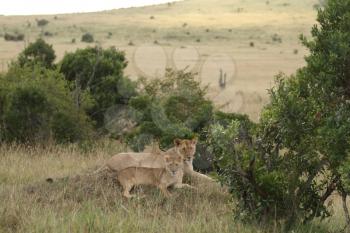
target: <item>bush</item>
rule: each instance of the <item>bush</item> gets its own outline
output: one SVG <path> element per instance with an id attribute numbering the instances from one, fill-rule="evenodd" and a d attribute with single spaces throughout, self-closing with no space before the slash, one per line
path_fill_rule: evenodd
<path id="1" fill-rule="evenodd" d="M 215 166 L 216 161 L 215 154 L 210 145 L 210 143 L 208 147 L 208 143 L 210 136 L 210 129 L 214 123 L 223 127 L 227 127 L 233 120 L 240 122 L 241 126 L 239 134 L 239 138 L 245 141 L 250 144 L 252 140 L 249 132 L 255 127 L 254 123 L 250 121 L 248 116 L 234 113 L 226 113 L 219 111 L 215 111 L 211 120 L 204 129 L 200 132 L 199 137 L 200 139 L 197 145 L 197 155 L 194 161 L 194 167 L 199 170 L 203 172 L 208 172 L 213 171 L 220 172 L 220 168 L 217 166 Z"/>
<path id="2" fill-rule="evenodd" d="M 44 19 L 40 19 L 38 20 L 39 19 L 36 20 L 37 24 L 38 27 L 42 27 L 46 26 L 49 22 L 48 20 Z"/>
<path id="3" fill-rule="evenodd" d="M 271 37 L 272 41 L 276 43 L 282 43 L 282 37 L 281 36 L 277 34 L 273 34 Z"/>
<path id="4" fill-rule="evenodd" d="M 24 39 L 24 34 L 20 33 L 11 34 L 9 33 L 5 33 L 4 38 L 7 41 L 23 41 Z"/>
<path id="5" fill-rule="evenodd" d="M 140 94 L 130 100 L 130 106 L 138 113 L 136 119 L 133 120 L 136 122 L 136 127 L 132 132 L 128 134 L 128 142 L 133 149 L 137 150 L 141 150 L 154 139 L 159 141 L 162 148 L 166 148 L 172 146 L 174 138 L 192 138 L 196 133 L 200 133 L 205 128 L 212 118 L 213 103 L 205 98 L 206 89 L 201 88 L 199 83 L 194 80 L 194 75 L 183 71 L 175 72 L 177 71 L 167 70 L 165 77 L 161 79 L 155 79 L 151 81 L 141 80 L 142 86 L 142 90 Z M 145 137 L 150 139 L 144 140 Z"/>
<path id="6" fill-rule="evenodd" d="M 94 36 L 90 33 L 84 33 L 86 34 L 82 35 L 81 41 L 83 42 L 90 43 L 94 42 Z"/>
<path id="7" fill-rule="evenodd" d="M 284 220 L 287 228 L 300 221 L 306 222 L 318 217 L 322 219 L 330 215 L 325 204 L 326 200 L 336 191 L 342 196 L 344 212 L 348 213 L 346 199 L 349 194 L 350 148 L 350 72 L 349 68 L 350 60 L 350 36 L 349 25 L 350 0 L 328 0 L 324 9 L 319 11 L 318 16 L 319 26 L 314 26 L 311 33 L 314 40 L 310 41 L 301 36 L 304 45 L 311 51 L 306 59 L 307 65 L 290 77 L 281 74 L 276 77 L 276 86 L 270 90 L 271 103 L 264 108 L 259 124 L 250 133 L 251 143 L 240 139 L 239 133 L 242 126 L 240 121 L 232 121 L 227 127 L 217 124 L 210 127 L 209 142 L 212 150 L 216 156 L 216 161 L 219 168 L 220 180 L 230 187 L 232 194 L 239 199 L 238 203 L 240 216 L 251 217 L 255 220 Z M 348 228 L 350 221 L 350 217 L 345 213 Z"/>
<path id="8" fill-rule="evenodd" d="M 44 36 L 50 37 L 54 36 L 52 35 L 54 34 L 48 31 L 45 31 L 44 34 Z"/>
<path id="9" fill-rule="evenodd" d="M 0 137 L 1 142 L 37 143 L 41 143 L 45 144 L 52 141 L 60 143 L 75 142 L 89 139 L 91 136 L 91 124 L 83 112 L 75 109 L 74 103 L 63 76 L 56 71 L 48 70 L 40 66 L 30 67 L 21 67 L 15 64 L 10 67 L 7 74 L 0 79 L 0 100 L 2 104 L 0 111 L 1 126 Z"/>
<path id="10" fill-rule="evenodd" d="M 18 58 L 19 63 L 21 66 L 28 65 L 33 66 L 31 65 L 39 64 L 47 68 L 53 68 L 54 64 L 53 63 L 56 57 L 55 52 L 52 47 L 53 46 L 48 44 L 42 39 L 37 39 L 34 43 L 30 43 L 28 47 L 21 53 L 20 54 Z"/>
<path id="11" fill-rule="evenodd" d="M 78 107 L 84 104 L 84 95 L 87 94 L 91 96 L 93 102 L 87 111 L 92 120 L 96 122 L 96 127 L 101 129 L 104 125 L 104 117 L 107 110 L 116 105 L 127 105 L 130 98 L 136 94 L 136 84 L 124 76 L 123 72 L 127 64 L 124 53 L 117 50 L 113 47 L 108 49 L 102 49 L 98 47 L 93 48 L 79 49 L 75 52 L 66 54 L 62 60 L 60 66 L 60 72 L 64 74 L 65 78 L 69 83 L 69 85 L 75 96 L 75 102 Z M 87 99 L 88 103 L 91 99 Z"/>

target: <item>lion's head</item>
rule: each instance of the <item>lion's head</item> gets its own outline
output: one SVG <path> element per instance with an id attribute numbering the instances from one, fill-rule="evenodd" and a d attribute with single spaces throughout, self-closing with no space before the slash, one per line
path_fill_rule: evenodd
<path id="1" fill-rule="evenodd" d="M 171 155 L 167 155 L 167 153 L 164 157 L 165 161 L 165 167 L 166 171 L 170 173 L 173 177 L 174 176 L 180 171 L 183 169 L 183 159 L 181 155 L 175 155 L 177 156 Z"/>
<path id="2" fill-rule="evenodd" d="M 197 140 L 198 142 L 197 138 L 195 138 L 191 140 L 185 139 L 175 139 L 174 142 L 175 148 L 177 152 L 178 153 L 182 155 L 184 161 L 192 164 L 196 150 Z"/>

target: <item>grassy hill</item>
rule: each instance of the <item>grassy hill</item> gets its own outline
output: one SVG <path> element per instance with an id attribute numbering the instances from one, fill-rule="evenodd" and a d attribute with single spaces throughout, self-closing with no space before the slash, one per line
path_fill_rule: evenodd
<path id="1" fill-rule="evenodd" d="M 121 188 L 108 173 L 92 174 L 94 170 L 103 165 L 107 158 L 119 151 L 126 150 L 120 145 L 112 143 L 102 148 L 98 147 L 88 152 L 83 152 L 76 147 L 48 146 L 44 149 L 21 146 L 0 146 L 0 232 L 16 232 L 20 233 L 37 232 L 49 232 L 54 233 L 71 232 L 136 233 L 140 232 L 165 233 L 172 232 L 187 233 L 209 233 L 216 232 L 229 233 L 282 232 L 283 222 L 276 222 L 270 227 L 262 225 L 248 225 L 234 219 L 232 211 L 234 207 L 232 200 L 226 189 L 216 184 L 200 183 L 193 183 L 199 190 L 173 190 L 173 196 L 169 199 L 165 199 L 157 188 L 141 187 L 133 191 L 138 196 L 131 200 L 124 199 L 121 195 Z M 321 222 L 318 218 L 309 224 L 297 226 L 293 232 L 298 233 L 330 233 L 341 232 L 343 225 L 343 214 L 339 197 L 334 197 L 331 211 L 335 212 L 334 216 Z"/>
<path id="2" fill-rule="evenodd" d="M 80 41 L 83 34 L 87 32 L 94 34 L 96 43 L 104 47 L 114 46 L 126 52 L 129 63 L 126 73 L 132 77 L 136 77 L 141 75 L 151 77 L 157 75 L 161 76 L 165 67 L 183 68 L 189 65 L 189 69 L 198 72 L 203 84 L 211 84 L 211 97 L 220 105 L 226 104 L 226 110 L 247 113 L 252 119 L 257 120 L 262 106 L 267 101 L 266 90 L 273 82 L 273 76 L 280 71 L 290 74 L 305 63 L 303 59 L 306 52 L 300 44 L 297 36 L 302 33 L 308 35 L 311 27 L 315 22 L 316 12 L 314 7 L 318 0 L 296 1 L 276 0 L 267 1 L 249 0 L 187 0 L 181 2 L 137 8 L 123 9 L 92 13 L 37 16 L 0 16 L 0 35 L 17 32 L 25 34 L 25 41 L 17 42 L 10 42 L 0 38 L 0 71 L 6 69 L 6 63 L 13 58 L 30 42 L 42 35 L 49 43 L 53 44 L 59 59 L 68 51 L 72 51 L 94 44 L 87 44 Z M 228 82 L 225 89 L 220 89 L 218 83 L 220 70 L 227 74 Z M 36 19 L 47 19 L 50 23 L 42 28 L 37 26 Z M 71 43 L 74 38 L 77 43 Z"/>

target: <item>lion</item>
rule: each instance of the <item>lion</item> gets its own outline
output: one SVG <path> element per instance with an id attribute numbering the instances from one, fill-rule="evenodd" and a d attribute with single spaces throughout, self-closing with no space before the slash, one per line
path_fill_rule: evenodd
<path id="1" fill-rule="evenodd" d="M 198 142 L 197 138 L 195 138 L 191 140 L 183 139 L 175 139 L 174 142 L 175 147 L 172 148 L 167 151 L 168 153 L 170 152 L 174 152 L 178 153 L 182 155 L 184 160 L 184 171 L 185 175 L 195 178 L 203 179 L 209 181 L 214 181 L 213 179 L 205 175 L 198 172 L 194 171 L 193 166 L 194 154 L 195 156 L 197 142 Z"/>
<path id="2" fill-rule="evenodd" d="M 138 153 L 134 152 L 120 153 L 111 157 L 103 167 L 99 169 L 94 173 L 96 173 L 107 168 L 108 170 L 116 172 L 123 170 L 127 168 L 158 168 L 160 169 L 165 167 L 163 155 L 164 151 L 159 150 L 158 151 Z M 203 174 L 194 171 L 193 166 L 193 161 L 196 150 L 197 139 L 195 138 L 191 140 L 183 139 L 174 139 L 174 147 L 164 152 L 171 156 L 181 155 L 183 159 L 183 168 L 184 174 L 193 178 L 203 179 L 209 181 L 213 181 L 213 179 Z M 185 187 L 180 184 L 182 184 L 182 178 L 180 183 L 174 186 L 177 188 Z"/>
<path id="3" fill-rule="evenodd" d="M 170 197 L 171 193 L 167 190 L 169 186 L 173 186 L 179 183 L 182 183 L 183 171 L 183 165 L 184 165 L 182 156 L 177 154 L 171 155 L 167 153 L 162 156 L 164 167 L 162 168 L 156 168 L 134 167 L 130 167 L 116 172 L 117 179 L 123 188 L 123 197 L 130 198 L 136 196 L 130 194 L 130 190 L 136 185 L 150 185 L 158 187 L 161 190 L 165 197 Z"/>

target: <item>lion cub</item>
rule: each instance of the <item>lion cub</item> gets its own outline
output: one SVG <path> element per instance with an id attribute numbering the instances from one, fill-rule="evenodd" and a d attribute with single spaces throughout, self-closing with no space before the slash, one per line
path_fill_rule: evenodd
<path id="1" fill-rule="evenodd" d="M 181 155 L 175 155 L 164 154 L 164 160 L 165 168 L 153 168 L 133 167 L 127 168 L 117 172 L 117 179 L 123 188 L 123 197 L 130 198 L 134 196 L 130 194 L 130 190 L 136 185 L 150 185 L 157 186 L 162 192 L 166 197 L 170 197 L 171 195 L 167 188 L 178 183 L 180 178 L 182 182 L 183 172 L 183 159 Z"/>

